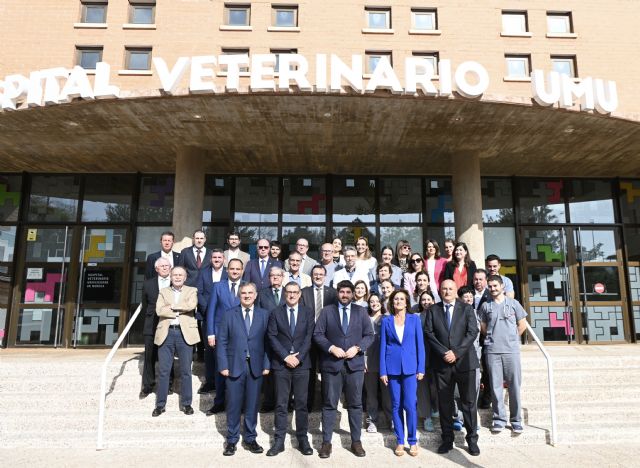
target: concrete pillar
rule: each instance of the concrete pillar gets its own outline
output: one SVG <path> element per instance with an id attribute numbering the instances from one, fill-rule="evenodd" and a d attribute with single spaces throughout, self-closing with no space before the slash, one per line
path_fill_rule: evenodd
<path id="1" fill-rule="evenodd" d="M 173 218 L 173 228 L 176 243 L 181 246 L 185 241 L 187 246 L 191 244 L 192 235 L 194 230 L 201 228 L 202 224 L 202 216 L 204 201 L 205 173 L 203 169 L 207 152 L 202 149 L 194 147 L 182 147 L 177 150 L 176 161 Z"/>
<path id="2" fill-rule="evenodd" d="M 484 268 L 484 244 L 482 214 L 481 181 L 480 174 L 480 163 L 478 154 L 461 153 L 452 157 L 452 191 L 456 236 L 459 241 L 466 243 L 471 257 L 475 262 L 478 268 Z"/>

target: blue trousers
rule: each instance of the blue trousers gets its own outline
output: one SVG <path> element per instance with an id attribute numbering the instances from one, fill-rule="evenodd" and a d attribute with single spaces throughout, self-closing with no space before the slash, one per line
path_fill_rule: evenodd
<path id="1" fill-rule="evenodd" d="M 213 361 L 209 363 L 214 369 L 215 378 L 214 378 L 216 390 L 215 389 L 214 405 L 225 405 L 226 378 L 219 373 L 217 366 L 217 353 L 218 347 L 212 348 L 207 345 L 206 348 L 211 350 L 210 356 L 209 358 Z M 207 351 L 205 350 L 205 363 L 207 358 Z"/>
<path id="2" fill-rule="evenodd" d="M 416 433 L 417 429 L 417 380 L 415 373 L 408 375 L 388 375 L 388 383 L 392 406 L 392 418 L 397 439 L 397 443 L 404 445 L 405 441 L 404 426 L 406 412 L 406 419 L 409 445 L 417 445 L 417 439 Z"/>
<path id="3" fill-rule="evenodd" d="M 193 347 L 184 340 L 181 330 L 169 327 L 167 339 L 158 347 L 159 375 L 156 396 L 156 407 L 164 407 L 166 404 L 169 385 L 169 378 L 170 372 L 173 366 L 174 356 L 177 353 L 179 362 L 179 377 L 181 382 L 180 403 L 183 407 L 192 404 L 192 378 L 191 367 L 193 359 Z"/>
<path id="4" fill-rule="evenodd" d="M 255 441 L 257 434 L 256 429 L 258 412 L 262 382 L 262 375 L 255 377 L 251 374 L 248 361 L 246 361 L 244 373 L 237 377 L 230 377 L 226 378 L 227 390 L 227 404 L 226 408 L 228 433 L 227 434 L 227 442 L 235 444 L 238 443 L 240 436 L 241 415 L 244 407 L 243 440 L 248 443 Z"/>

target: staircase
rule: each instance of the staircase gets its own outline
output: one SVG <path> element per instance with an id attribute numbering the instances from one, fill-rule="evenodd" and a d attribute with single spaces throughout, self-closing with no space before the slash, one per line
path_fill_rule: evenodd
<path id="1" fill-rule="evenodd" d="M 9 349 L 0 351 L 0 443 L 4 449 L 25 447 L 93 449 L 96 443 L 101 365 L 107 350 L 57 350 Z M 640 345 L 551 347 L 550 352 L 555 361 L 559 440 L 560 444 L 636 441 L 640 432 L 640 409 L 636 403 L 640 398 Z M 204 413 L 212 404 L 213 395 L 197 395 L 203 365 L 195 363 L 193 381 L 195 414 L 188 417 L 178 410 L 178 394 L 169 395 L 166 413 L 157 418 L 150 417 L 155 403 L 153 394 L 143 400 L 138 399 L 141 376 L 140 348 L 118 351 L 108 371 L 108 391 L 104 434 L 106 447 L 160 448 L 177 436 L 182 447 L 222 447 L 226 430 L 225 414 L 206 417 Z M 545 445 L 549 439 L 550 422 L 545 361 L 536 346 L 524 346 L 523 351 L 523 397 L 525 432 L 515 438 L 508 430 L 496 435 L 490 434 L 491 410 L 481 410 L 480 445 L 485 446 Z M 273 423 L 273 413 L 259 416 L 258 442 L 268 447 Z M 380 444 L 395 447 L 395 438 L 389 431 L 370 435 L 363 431 L 364 447 Z M 334 434 L 334 444 L 348 444 L 350 439 L 346 411 L 342 410 L 338 429 Z M 314 445 L 321 443 L 320 412 L 310 414 L 310 430 Z M 440 443 L 439 433 L 427 433 L 420 430 L 419 438 L 422 446 L 435 447 Z M 464 445 L 464 432 L 457 434 L 456 444 Z M 623 427 L 624 431 L 606 430 Z"/>

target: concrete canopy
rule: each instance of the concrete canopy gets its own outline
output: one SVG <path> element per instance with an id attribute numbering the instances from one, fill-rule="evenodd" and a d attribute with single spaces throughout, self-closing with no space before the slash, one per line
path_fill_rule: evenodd
<path id="1" fill-rule="evenodd" d="M 482 173 L 489 175 L 610 177 L 615 176 L 640 176 L 640 122 L 631 121 L 585 113 L 498 102 L 402 97 L 388 95 L 264 94 L 221 94 L 150 97 L 94 101 L 77 101 L 67 104 L 0 113 L 0 155 L 3 171 L 62 172 L 175 172 L 176 148 L 190 145 L 207 151 L 203 167 L 208 173 L 341 174 L 451 174 L 451 155 L 479 153 Z"/>

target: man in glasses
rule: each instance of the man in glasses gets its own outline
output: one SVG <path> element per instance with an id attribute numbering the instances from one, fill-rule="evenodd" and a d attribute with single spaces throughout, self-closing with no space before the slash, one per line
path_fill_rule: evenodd
<path id="1" fill-rule="evenodd" d="M 358 269 L 356 265 L 357 253 L 355 246 L 346 246 L 344 249 L 344 253 L 345 267 L 335 273 L 334 278 L 332 283 L 333 287 L 337 289 L 337 284 L 345 280 L 349 281 L 353 284 L 360 280 L 364 281 L 369 289 L 369 282 L 368 271 L 365 269 Z"/>
<path id="2" fill-rule="evenodd" d="M 244 274 L 243 278 L 245 282 L 251 282 L 255 284 L 259 291 L 269 286 L 269 272 L 272 267 L 282 267 L 282 262 L 273 259 L 270 255 L 270 241 L 264 238 L 257 241 L 257 251 L 258 257 L 249 261 L 245 268 Z"/>

